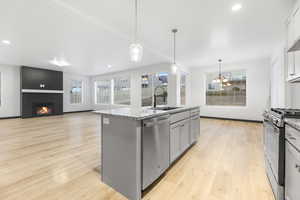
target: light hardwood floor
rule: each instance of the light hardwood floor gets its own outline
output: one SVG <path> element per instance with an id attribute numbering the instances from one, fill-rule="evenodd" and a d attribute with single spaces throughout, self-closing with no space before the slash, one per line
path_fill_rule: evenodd
<path id="1" fill-rule="evenodd" d="M 100 125 L 99 116 L 89 113 L 71 114 L 60 116 L 41 118 L 0 120 L 0 200 L 125 200 L 125 198 L 101 182 L 99 173 L 100 157 Z M 198 143 L 187 152 L 144 197 L 145 200 L 241 200 L 273 200 L 273 196 L 264 172 L 262 145 L 262 124 L 217 120 L 201 119 L 201 135 Z"/>

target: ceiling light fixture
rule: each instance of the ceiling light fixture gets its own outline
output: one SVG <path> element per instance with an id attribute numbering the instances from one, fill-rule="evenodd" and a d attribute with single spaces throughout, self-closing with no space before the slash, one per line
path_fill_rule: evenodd
<path id="1" fill-rule="evenodd" d="M 138 4 L 137 0 L 135 0 L 135 18 L 134 38 L 134 43 L 131 44 L 129 48 L 130 49 L 130 53 L 131 61 L 136 62 L 138 62 L 142 60 L 143 53 L 143 49 L 142 45 L 138 43 Z"/>
<path id="2" fill-rule="evenodd" d="M 177 68 L 176 57 L 176 34 L 178 31 L 178 29 L 172 29 L 173 37 L 173 58 L 172 69 L 172 73 L 175 74 L 176 74 L 178 67 Z"/>
<path id="3" fill-rule="evenodd" d="M 10 45 L 11 43 L 11 41 L 7 40 L 2 40 L 2 42 L 1 40 L 2 44 L 6 45 Z"/>
<path id="4" fill-rule="evenodd" d="M 107 68 L 112 68 L 112 65 L 107 65 Z"/>
<path id="5" fill-rule="evenodd" d="M 54 59 L 50 61 L 50 63 L 56 66 L 63 67 L 72 65 L 64 59 L 58 59 L 55 57 Z"/>
<path id="6" fill-rule="evenodd" d="M 238 11 L 242 8 L 242 4 L 238 3 L 232 6 L 232 11 Z"/>

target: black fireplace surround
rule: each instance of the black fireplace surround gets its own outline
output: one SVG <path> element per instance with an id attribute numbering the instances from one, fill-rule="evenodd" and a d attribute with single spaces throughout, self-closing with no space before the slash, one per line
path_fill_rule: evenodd
<path id="1" fill-rule="evenodd" d="M 21 118 L 36 117 L 54 115 L 59 115 L 63 114 L 63 73 L 59 71 L 48 70 L 44 69 L 35 68 L 22 66 L 21 69 Z"/>

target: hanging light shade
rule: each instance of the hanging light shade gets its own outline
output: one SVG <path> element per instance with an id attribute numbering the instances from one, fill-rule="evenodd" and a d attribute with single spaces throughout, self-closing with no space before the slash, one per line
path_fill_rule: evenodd
<path id="1" fill-rule="evenodd" d="M 134 43 L 131 44 L 129 48 L 130 52 L 129 52 L 131 60 L 131 61 L 136 62 L 138 62 L 142 60 L 143 53 L 143 49 L 142 45 L 138 43 L 138 4 L 137 0 L 135 0 L 135 20 L 134 25 L 135 23 L 134 36 Z"/>
<path id="2" fill-rule="evenodd" d="M 178 67 L 176 61 L 176 34 L 178 31 L 178 29 L 174 29 L 172 30 L 173 36 L 173 57 L 172 72 L 174 74 L 178 73 L 177 72 Z"/>
<path id="3" fill-rule="evenodd" d="M 142 59 L 143 53 L 143 49 L 142 45 L 137 43 L 134 43 L 130 45 L 130 53 L 131 61 L 136 62 L 140 62 Z"/>

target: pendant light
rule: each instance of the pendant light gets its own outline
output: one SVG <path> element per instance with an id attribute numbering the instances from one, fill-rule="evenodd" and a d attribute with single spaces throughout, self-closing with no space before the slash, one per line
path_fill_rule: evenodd
<path id="1" fill-rule="evenodd" d="M 136 62 L 138 62 L 142 60 L 143 53 L 143 49 L 142 45 L 138 43 L 138 0 L 135 0 L 135 20 L 134 25 L 135 23 L 134 34 L 134 43 L 131 44 L 129 48 L 130 50 L 130 55 L 131 61 Z"/>
<path id="2" fill-rule="evenodd" d="M 176 74 L 178 67 L 177 68 L 176 57 L 176 34 L 178 31 L 178 29 L 172 29 L 173 37 L 173 58 L 172 69 L 172 73 L 175 74 Z"/>

